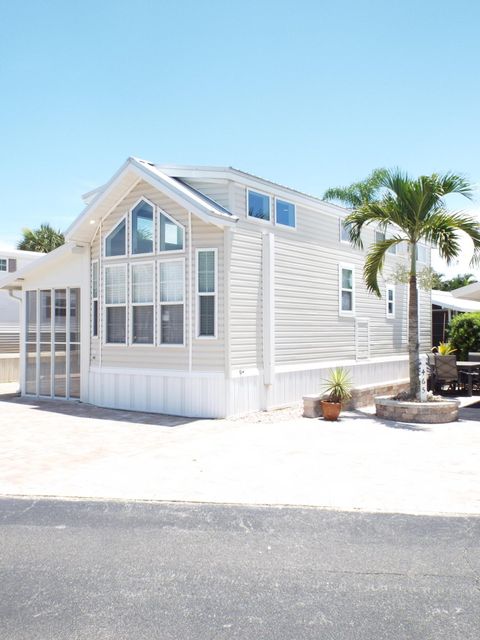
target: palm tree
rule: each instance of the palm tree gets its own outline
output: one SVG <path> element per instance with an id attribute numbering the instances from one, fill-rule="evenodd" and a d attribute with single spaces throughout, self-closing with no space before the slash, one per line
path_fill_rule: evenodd
<path id="1" fill-rule="evenodd" d="M 23 238 L 17 245 L 17 249 L 46 253 L 50 252 L 64 244 L 65 240 L 63 234 L 58 230 L 53 229 L 49 224 L 43 222 L 38 229 L 34 230 L 27 228 L 22 229 Z"/>
<path id="2" fill-rule="evenodd" d="M 376 201 L 379 190 L 382 186 L 382 181 L 389 171 L 384 168 L 378 168 L 373 171 L 365 180 L 354 183 L 347 187 L 334 187 L 327 190 L 323 195 L 323 199 L 327 201 L 338 200 L 348 208 L 355 209 L 368 202 Z"/>
<path id="3" fill-rule="evenodd" d="M 480 263 L 480 227 L 477 220 L 461 212 L 449 211 L 444 198 L 450 194 L 459 194 L 471 200 L 473 188 L 465 179 L 452 173 L 441 175 L 421 176 L 414 180 L 399 170 L 388 170 L 379 178 L 377 190 L 380 199 L 368 199 L 356 206 L 351 214 L 346 218 L 352 243 L 362 249 L 361 233 L 364 226 L 372 224 L 385 228 L 389 225 L 393 225 L 394 235 L 373 245 L 367 254 L 364 266 L 364 274 L 367 290 L 381 297 L 377 276 L 382 272 L 386 254 L 390 247 L 402 243 L 407 243 L 409 252 L 409 320 L 408 337 L 410 396 L 416 398 L 419 390 L 418 370 L 419 352 L 418 323 L 418 302 L 416 256 L 418 242 L 424 241 L 437 248 L 441 257 L 449 263 L 461 252 L 458 231 L 466 233 L 473 241 L 474 251 L 471 265 Z"/>

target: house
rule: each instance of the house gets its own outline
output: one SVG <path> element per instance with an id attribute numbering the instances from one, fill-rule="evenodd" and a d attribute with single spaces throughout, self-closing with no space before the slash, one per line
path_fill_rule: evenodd
<path id="1" fill-rule="evenodd" d="M 9 291 L 0 291 L 0 382 L 16 382 L 19 378 L 20 325 L 20 300 L 14 295 L 9 295 Z M 17 250 L 4 245 L 0 245 L 0 283 L 10 275 L 16 272 L 42 255 L 35 252 Z"/>
<path id="2" fill-rule="evenodd" d="M 480 295 L 477 301 L 464 297 L 460 297 L 457 293 L 460 289 L 451 291 L 432 290 L 432 346 L 438 346 L 440 342 L 447 342 L 447 329 L 449 324 L 453 317 L 459 313 L 472 312 L 476 312 L 480 311 Z M 460 288 L 465 289 L 466 287 Z"/>
<path id="3" fill-rule="evenodd" d="M 302 398 L 302 394 L 318 392 L 330 367 L 340 365 L 350 368 L 355 385 L 401 384 L 408 376 L 407 339 L 407 288 L 393 280 L 394 270 L 407 260 L 405 247 L 387 255 L 381 299 L 367 292 L 361 275 L 366 251 L 352 247 L 343 220 L 349 211 L 309 195 L 229 167 L 165 166 L 130 157 L 105 185 L 85 195 L 86 207 L 65 233 L 66 244 L 10 277 L 2 286 L 23 296 L 25 325 L 22 342 L 22 394 L 35 396 L 77 398 L 95 405 L 203 417 L 220 417 L 289 404 Z M 420 339 L 424 351 L 431 347 L 431 295 L 421 291 Z M 365 248 L 375 240 L 382 231 L 366 229 L 364 235 Z M 430 263 L 430 249 L 422 246 L 417 260 Z"/>

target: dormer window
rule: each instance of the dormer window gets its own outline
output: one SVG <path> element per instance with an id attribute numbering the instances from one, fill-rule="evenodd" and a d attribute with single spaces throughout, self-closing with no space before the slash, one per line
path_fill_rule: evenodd
<path id="1" fill-rule="evenodd" d="M 131 254 L 148 254 L 153 253 L 153 206 L 144 200 L 142 200 L 132 209 L 131 216 Z"/>
<path id="2" fill-rule="evenodd" d="M 126 255 L 126 223 L 124 218 L 105 239 L 105 255 L 108 257 L 122 256 Z"/>
<path id="3" fill-rule="evenodd" d="M 160 252 L 184 251 L 184 230 L 182 226 L 165 213 L 161 211 L 160 216 Z"/>

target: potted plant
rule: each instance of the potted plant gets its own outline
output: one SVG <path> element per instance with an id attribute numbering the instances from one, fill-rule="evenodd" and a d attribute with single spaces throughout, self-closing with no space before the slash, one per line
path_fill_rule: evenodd
<path id="1" fill-rule="evenodd" d="M 324 393 L 328 394 L 328 398 L 321 401 L 322 411 L 324 419 L 330 421 L 337 421 L 342 407 L 342 402 L 351 398 L 351 394 L 350 390 L 352 385 L 348 370 L 338 367 L 329 372 L 329 376 L 325 381 Z"/>
<path id="2" fill-rule="evenodd" d="M 437 351 L 435 352 L 439 355 L 450 355 L 454 354 L 456 350 L 450 342 L 440 342 L 438 346 L 439 347 L 434 347 L 432 348 L 432 352 Z"/>

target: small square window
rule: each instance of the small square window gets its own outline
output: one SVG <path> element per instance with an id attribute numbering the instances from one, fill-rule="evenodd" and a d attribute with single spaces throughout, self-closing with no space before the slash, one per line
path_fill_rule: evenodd
<path id="1" fill-rule="evenodd" d="M 295 228 L 295 205 L 291 203 L 281 200 L 276 199 L 275 203 L 276 211 L 276 223 L 278 224 Z"/>
<path id="2" fill-rule="evenodd" d="M 5 272 L 7 271 L 8 265 L 7 259 L 0 259 L 0 272 Z"/>
<path id="3" fill-rule="evenodd" d="M 270 197 L 266 195 L 253 191 L 248 191 L 248 216 L 251 217 L 268 221 L 270 220 Z"/>

